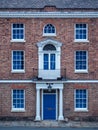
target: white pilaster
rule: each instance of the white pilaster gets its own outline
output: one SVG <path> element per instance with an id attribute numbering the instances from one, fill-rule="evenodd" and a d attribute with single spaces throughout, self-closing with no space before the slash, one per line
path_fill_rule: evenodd
<path id="1" fill-rule="evenodd" d="M 63 89 L 59 89 L 59 115 L 58 120 L 64 120 L 63 113 Z"/>
<path id="2" fill-rule="evenodd" d="M 41 120 L 40 115 L 40 89 L 37 88 L 36 91 L 37 91 L 36 96 L 36 118 L 35 119 L 36 121 L 40 121 Z"/>

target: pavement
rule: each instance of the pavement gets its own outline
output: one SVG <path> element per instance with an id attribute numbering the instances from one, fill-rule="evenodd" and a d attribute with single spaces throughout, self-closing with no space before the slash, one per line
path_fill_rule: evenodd
<path id="1" fill-rule="evenodd" d="M 25 127 L 0 127 L 0 130 L 18 130 L 16 129 L 21 130 L 46 130 L 46 128 L 39 128 Z M 98 128 L 47 128 L 47 130 L 98 130 Z"/>
<path id="2" fill-rule="evenodd" d="M 44 127 L 51 128 L 97 128 L 97 130 L 98 130 L 98 122 L 86 122 L 80 121 L 82 122 L 76 121 L 77 122 L 71 121 L 66 122 L 64 121 L 39 121 L 41 122 L 33 121 L 0 121 L 0 130 L 1 130 L 1 127 L 26 127 L 41 128 L 46 128 Z"/>

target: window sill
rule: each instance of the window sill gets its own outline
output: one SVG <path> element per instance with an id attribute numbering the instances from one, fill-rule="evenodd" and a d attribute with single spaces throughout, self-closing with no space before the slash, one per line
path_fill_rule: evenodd
<path id="1" fill-rule="evenodd" d="M 49 37 L 47 36 L 51 37 L 51 36 L 55 37 L 57 35 L 55 34 L 43 34 L 43 36 L 45 36 Z"/>
<path id="2" fill-rule="evenodd" d="M 75 109 L 75 112 L 88 112 L 88 109 L 84 109 L 80 108 L 82 109 Z"/>
<path id="3" fill-rule="evenodd" d="M 88 71 L 86 70 L 75 70 L 75 73 L 86 73 L 87 75 Z"/>
<path id="4" fill-rule="evenodd" d="M 14 42 L 21 43 L 22 42 L 23 43 L 27 41 L 23 39 L 22 40 L 20 39 L 12 39 L 11 42 L 13 43 Z"/>
<path id="5" fill-rule="evenodd" d="M 75 39 L 74 42 L 79 43 L 77 42 L 84 43 L 88 43 L 89 41 L 90 40 L 85 40 L 87 39 L 83 40 L 79 39 L 80 40 Z"/>
<path id="6" fill-rule="evenodd" d="M 19 70 L 21 71 L 17 70 L 17 71 L 12 70 L 11 73 L 25 73 L 25 71 L 23 70 Z"/>
<path id="7" fill-rule="evenodd" d="M 11 112 L 25 112 L 25 109 L 12 109 Z"/>

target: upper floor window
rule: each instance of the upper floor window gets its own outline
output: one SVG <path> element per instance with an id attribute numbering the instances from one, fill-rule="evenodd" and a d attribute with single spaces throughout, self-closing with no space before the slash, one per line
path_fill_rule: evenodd
<path id="1" fill-rule="evenodd" d="M 49 39 L 38 43 L 37 42 L 38 50 L 38 57 L 39 55 L 38 62 L 38 69 L 39 67 L 38 73 L 38 77 L 40 77 L 44 79 L 57 79 L 57 77 L 61 77 L 61 69 L 60 71 L 61 66 L 60 63 L 61 59 L 60 61 L 61 53 L 61 49 L 62 43 L 59 42 L 54 40 Z"/>
<path id="2" fill-rule="evenodd" d="M 55 61 L 56 63 L 55 58 L 56 57 L 55 54 L 51 53 L 50 54 L 48 53 L 49 54 L 44 54 L 44 65 L 43 63 L 44 67 L 43 66 L 44 70 L 55 70 Z"/>
<path id="3" fill-rule="evenodd" d="M 88 28 L 87 24 L 76 24 L 75 27 L 75 40 L 78 41 L 87 41 L 88 39 Z"/>
<path id="4" fill-rule="evenodd" d="M 44 28 L 43 31 L 43 35 L 46 36 L 55 36 L 56 35 L 56 31 L 55 27 L 51 24 L 47 24 Z"/>
<path id="5" fill-rule="evenodd" d="M 12 110 L 25 110 L 25 91 L 20 89 L 18 90 L 19 89 L 14 89 L 12 92 Z"/>
<path id="6" fill-rule="evenodd" d="M 56 54 L 55 56 L 55 53 L 52 51 L 56 51 L 56 50 L 55 46 L 51 44 L 48 44 L 44 46 L 43 51 L 45 51 L 44 54 L 43 58 L 44 57 L 43 63 L 44 61 L 43 65 L 44 65 L 43 69 L 44 67 L 44 70 L 55 70 Z"/>
<path id="7" fill-rule="evenodd" d="M 22 72 L 20 71 L 24 72 L 24 51 L 13 51 L 12 54 L 12 71 L 15 72 Z"/>
<path id="8" fill-rule="evenodd" d="M 88 96 L 87 91 L 86 89 L 76 89 L 75 92 L 75 110 L 87 110 L 88 105 L 87 107 Z"/>
<path id="9" fill-rule="evenodd" d="M 14 23 L 16 24 L 12 24 L 12 40 L 21 41 L 22 40 L 23 42 L 24 38 L 24 24 L 18 24 Z"/>
<path id="10" fill-rule="evenodd" d="M 88 62 L 87 51 L 76 51 L 75 54 L 75 71 L 78 72 L 87 72 L 88 68 Z"/>

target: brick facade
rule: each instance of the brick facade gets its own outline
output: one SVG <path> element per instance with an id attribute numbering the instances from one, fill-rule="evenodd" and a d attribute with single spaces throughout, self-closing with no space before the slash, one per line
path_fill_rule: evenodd
<path id="1" fill-rule="evenodd" d="M 38 62 L 38 53 L 35 53 L 39 51 L 38 50 L 37 45 L 36 47 L 37 42 L 41 41 L 47 38 L 48 37 L 43 36 L 43 27 L 48 23 L 49 23 L 53 24 L 56 28 L 57 36 L 51 38 L 59 41 L 64 44 L 62 45 L 61 58 L 61 68 L 66 68 L 66 75 L 68 79 L 98 79 L 97 70 L 97 36 L 96 38 L 97 32 L 97 28 L 98 20 L 90 19 L 43 19 L 0 19 L 1 42 L 0 45 L 1 50 L 0 53 L 0 59 L 1 73 L 0 78 L 3 79 L 17 79 L 17 74 L 15 74 L 11 73 L 11 51 L 14 50 L 24 50 L 25 52 L 25 74 L 18 74 L 18 79 L 27 79 L 31 79 L 32 77 L 33 68 L 36 68 L 37 70 Z M 74 73 L 74 52 L 77 50 L 84 50 L 88 51 L 88 55 L 89 59 L 88 60 L 89 72 L 86 74 L 78 74 Z M 11 24 L 14 23 L 24 23 L 25 25 L 25 38 L 26 42 L 24 43 L 19 43 L 11 42 Z M 77 23 L 84 23 L 88 24 L 88 38 L 89 42 L 86 43 L 82 42 L 80 43 L 74 42 L 74 25 Z"/>
<path id="2" fill-rule="evenodd" d="M 61 52 L 61 68 L 62 70 L 66 69 L 66 73 L 63 73 L 65 78 L 68 80 L 84 80 L 86 81 L 83 83 L 65 83 L 64 81 L 63 85 L 64 89 L 63 90 L 63 110 L 64 118 L 68 117 L 70 119 L 78 119 L 78 117 L 83 117 L 81 118 L 86 119 L 90 117 L 97 117 L 98 115 L 98 110 L 97 112 L 98 106 L 98 92 L 97 83 L 91 83 L 85 82 L 88 80 L 96 80 L 97 82 L 98 76 L 98 44 L 97 46 L 98 38 L 97 36 L 98 32 L 98 18 L 27 18 L 29 19 L 23 18 L 0 18 L 0 79 L 1 81 L 6 80 L 15 80 L 13 81 L 20 80 L 32 80 L 34 75 L 33 70 L 33 68 L 37 70 L 38 70 L 38 50 L 37 43 L 44 40 L 48 39 L 52 39 L 58 41 L 62 43 Z M 31 117 L 35 120 L 36 112 L 36 83 L 13 83 L 7 82 L 9 83 L 0 83 L 0 117 L 21 117 L 19 118 L 26 117 Z M 84 50 L 88 52 L 88 73 L 75 73 L 74 64 L 74 55 L 76 50 Z M 74 90 L 77 89 L 84 89 L 88 90 L 88 111 L 75 111 L 74 108 Z M 11 111 L 12 107 L 12 90 L 14 89 L 24 89 L 25 91 L 25 112 L 13 112 Z M 11 67 L 12 69 L 12 51 L 15 50 L 23 50 L 25 53 L 25 72 L 23 73 L 13 73 Z M 23 23 L 25 26 L 25 41 L 27 42 L 12 42 L 11 39 L 11 27 L 13 23 Z M 88 25 L 88 42 L 75 42 L 74 39 L 74 28 L 76 23 L 84 23 Z M 51 37 L 43 36 L 43 27 L 49 23 L 55 26 L 56 30 L 56 35 L 55 37 Z M 48 7 L 47 7 L 42 10 L 45 11 L 59 11 L 53 7 L 52 8 Z M 66 11 L 65 8 L 64 11 Z M 59 93 L 58 96 L 59 98 Z M 59 105 L 59 100 L 58 103 Z"/>

